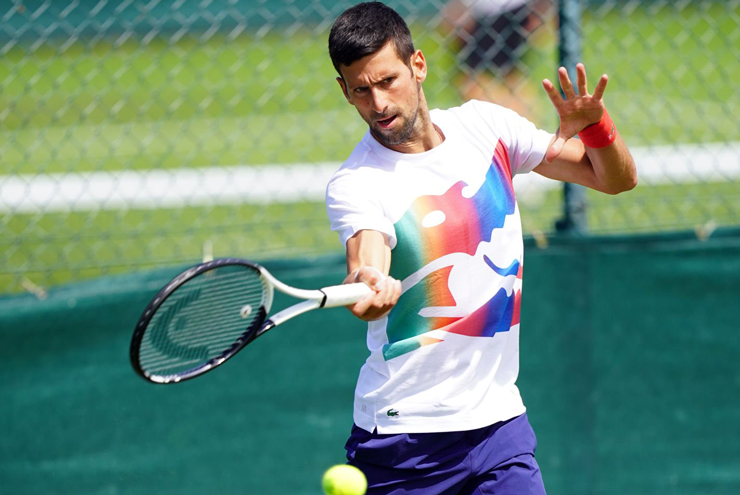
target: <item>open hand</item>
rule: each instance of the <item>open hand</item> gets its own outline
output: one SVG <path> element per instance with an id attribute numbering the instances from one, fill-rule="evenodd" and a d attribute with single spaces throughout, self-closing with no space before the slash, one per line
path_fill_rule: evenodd
<path id="1" fill-rule="evenodd" d="M 556 138 L 546 153 L 545 160 L 549 163 L 559 156 L 566 141 L 588 126 L 599 122 L 604 114 L 605 108 L 602 98 L 609 78 L 606 74 L 602 75 L 595 88 L 593 95 L 588 93 L 586 71 L 584 65 L 580 63 L 576 65 L 578 93 L 577 95 L 565 67 L 560 67 L 558 71 L 559 80 L 565 99 L 549 80 L 543 80 L 543 86 L 558 114 L 560 119 L 560 125 L 556 133 Z"/>

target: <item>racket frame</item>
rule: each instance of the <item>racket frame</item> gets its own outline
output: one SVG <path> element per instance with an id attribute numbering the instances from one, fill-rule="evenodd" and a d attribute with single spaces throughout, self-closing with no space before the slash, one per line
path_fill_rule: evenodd
<path id="1" fill-rule="evenodd" d="M 292 287 L 280 281 L 259 264 L 238 258 L 220 258 L 194 266 L 177 276 L 159 291 L 145 309 L 135 328 L 130 347 L 130 359 L 135 372 L 148 381 L 159 384 L 178 383 L 201 375 L 221 365 L 258 337 L 275 327 L 294 317 L 314 309 L 342 306 L 352 304 L 373 291 L 363 283 L 348 284 L 325 287 L 321 289 L 309 290 Z M 260 314 L 245 331 L 232 345 L 217 356 L 202 364 L 196 366 L 189 370 L 175 374 L 165 375 L 154 374 L 143 369 L 138 356 L 144 334 L 155 313 L 170 296 L 191 279 L 213 269 L 229 265 L 243 266 L 257 271 L 265 287 L 264 301 L 258 310 Z M 274 290 L 304 301 L 290 306 L 267 318 L 274 299 Z"/>

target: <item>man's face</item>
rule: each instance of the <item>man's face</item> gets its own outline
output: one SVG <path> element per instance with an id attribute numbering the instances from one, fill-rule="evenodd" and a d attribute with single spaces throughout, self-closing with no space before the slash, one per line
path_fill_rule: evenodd
<path id="1" fill-rule="evenodd" d="M 372 133 L 379 142 L 390 148 L 405 143 L 421 130 L 421 123 L 418 118 L 421 85 L 426 75 L 426 65 L 422 54 L 418 50 L 411 58 L 411 68 L 397 55 L 393 43 L 389 42 L 381 50 L 356 61 L 349 66 L 341 65 L 342 78 L 337 79 L 349 103 L 355 106 L 358 112 L 367 123 Z"/>

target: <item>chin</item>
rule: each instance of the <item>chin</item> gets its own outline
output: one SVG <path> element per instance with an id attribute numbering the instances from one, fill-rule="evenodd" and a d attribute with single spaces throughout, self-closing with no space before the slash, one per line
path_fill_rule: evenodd
<path id="1" fill-rule="evenodd" d="M 407 141 L 407 138 L 403 138 L 395 135 L 389 136 L 388 135 L 375 132 L 374 135 L 377 140 L 382 144 L 389 146 L 394 146 L 402 144 Z"/>
<path id="2" fill-rule="evenodd" d="M 394 146 L 402 144 L 406 142 L 410 139 L 413 129 L 409 129 L 401 125 L 400 129 L 389 132 L 390 131 L 384 129 L 372 128 L 375 138 L 384 145 L 390 146 Z"/>

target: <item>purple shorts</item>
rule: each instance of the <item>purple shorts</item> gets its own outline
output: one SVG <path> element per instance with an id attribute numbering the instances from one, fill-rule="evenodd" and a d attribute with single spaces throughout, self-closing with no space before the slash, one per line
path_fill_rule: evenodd
<path id="1" fill-rule="evenodd" d="M 409 434 L 384 434 L 370 433 L 354 425 L 346 447 L 349 464 L 356 466 L 365 473 L 368 481 L 367 495 L 532 495 L 545 495 L 541 474 L 535 459 L 536 438 L 525 413 L 515 418 L 479 429 L 459 432 Z"/>

